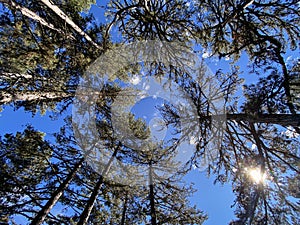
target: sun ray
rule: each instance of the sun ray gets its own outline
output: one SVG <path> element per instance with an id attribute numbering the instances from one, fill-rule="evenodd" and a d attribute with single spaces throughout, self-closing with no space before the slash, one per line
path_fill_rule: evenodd
<path id="1" fill-rule="evenodd" d="M 246 171 L 252 181 L 257 184 L 262 184 L 260 183 L 264 184 L 265 183 L 267 178 L 267 174 L 265 172 L 261 171 L 261 169 L 257 167 L 253 168 L 247 168 Z"/>

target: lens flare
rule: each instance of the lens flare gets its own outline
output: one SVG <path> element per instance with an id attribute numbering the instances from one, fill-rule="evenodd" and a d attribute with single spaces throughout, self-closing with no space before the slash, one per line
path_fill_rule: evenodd
<path id="1" fill-rule="evenodd" d="M 257 184 L 261 183 L 265 183 L 267 177 L 266 173 L 262 172 L 260 168 L 251 168 L 247 170 L 248 175 L 250 176 L 251 180 Z"/>

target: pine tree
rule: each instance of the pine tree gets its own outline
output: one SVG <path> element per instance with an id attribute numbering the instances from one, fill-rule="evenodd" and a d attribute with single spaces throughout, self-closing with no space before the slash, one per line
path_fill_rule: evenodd
<path id="1" fill-rule="evenodd" d="M 182 0 L 170 1 L 137 0 L 121 1 L 114 0 L 109 3 L 107 14 L 111 20 L 107 27 L 105 35 L 108 36 L 113 26 L 118 26 L 120 31 L 122 32 L 122 38 L 129 41 L 138 40 L 150 40 L 159 39 L 163 41 L 171 41 L 173 40 L 186 42 L 190 38 L 188 37 L 196 36 L 196 28 L 193 20 L 192 19 L 195 9 Z"/>
<path id="2" fill-rule="evenodd" d="M 299 203 L 299 137 L 300 131 L 299 102 L 299 62 L 289 63 L 285 58 L 285 51 L 298 50 L 299 30 L 299 4 L 297 0 L 261 1 L 180 1 L 129 0 L 123 1 L 111 0 L 106 8 L 109 21 L 102 26 L 95 25 L 93 18 L 79 13 L 89 8 L 94 1 L 14 1 L 0 0 L 3 12 L 0 17 L 1 31 L 0 82 L 0 105 L 13 104 L 17 108 L 22 107 L 35 113 L 38 108 L 43 112 L 48 107 L 55 108 L 59 102 L 62 111 L 72 103 L 79 80 L 88 65 L 114 43 L 109 39 L 114 26 L 121 34 L 121 43 L 143 40 L 181 41 L 183 45 L 200 44 L 215 57 L 232 57 L 234 65 L 242 54 L 246 54 L 255 72 L 260 74 L 256 84 L 244 84 L 244 97 L 239 99 L 235 95 L 235 91 L 242 84 L 237 67 L 227 74 L 218 71 L 216 75 L 218 88 L 213 90 L 216 97 L 220 95 L 225 98 L 226 109 L 223 113 L 215 114 L 209 98 L 203 91 L 208 84 L 192 78 L 188 71 L 153 63 L 149 76 L 160 77 L 165 76 L 178 84 L 184 91 L 192 107 L 196 109 L 196 118 L 183 118 L 178 115 L 178 110 L 173 104 L 166 104 L 160 108 L 166 123 L 183 135 L 175 141 L 186 138 L 191 131 L 196 140 L 194 154 L 188 165 L 201 166 L 202 159 L 211 149 L 209 144 L 213 139 L 215 120 L 223 124 L 219 126 L 224 134 L 216 152 L 216 157 L 209 162 L 207 172 L 216 174 L 218 183 L 231 182 L 235 194 L 236 218 L 230 224 L 299 224 Z M 73 133 L 68 136 L 65 132 L 68 128 L 57 135 L 56 143 L 44 142 L 42 133 L 28 126 L 23 133 L 6 134 L 0 141 L 2 182 L 0 199 L 1 203 L 1 223 L 13 222 L 14 215 L 21 215 L 34 224 L 46 223 L 51 224 L 93 224 L 201 224 L 205 218 L 202 212 L 190 206 L 187 199 L 192 191 L 190 187 L 180 184 L 180 177 L 185 171 L 170 178 L 160 177 L 156 169 L 163 169 L 159 163 L 168 161 L 170 167 L 177 146 L 164 146 L 151 143 L 138 149 L 127 145 L 126 140 L 119 140 L 111 123 L 111 106 L 122 88 L 108 84 L 97 92 L 99 99 L 96 105 L 97 125 L 100 140 L 104 143 L 101 147 L 112 155 L 106 164 L 98 161 L 93 155 L 85 155 L 86 163 L 79 149 L 88 139 L 76 144 Z M 143 165 L 148 173 L 148 184 L 134 187 L 118 183 L 118 179 L 112 180 L 108 173 L 117 174 L 116 166 L 111 163 L 116 160 L 136 166 Z M 131 114 L 119 114 L 120 131 L 128 130 L 141 140 L 146 140 L 150 133 L 143 120 L 137 119 Z M 139 72 L 140 66 L 130 65 L 111 76 L 124 81 L 131 75 Z M 182 130 L 179 122 L 183 119 L 192 123 L 188 130 Z M 51 213 L 55 206 L 64 208 L 65 212 L 55 216 Z M 123 106 L 130 105 L 133 99 L 124 97 Z M 81 123 L 74 132 L 83 128 Z M 87 164 L 88 160 L 94 160 L 92 164 Z M 128 119 L 129 123 L 121 122 Z M 246 76 L 256 76 L 250 73 Z"/>
<path id="3" fill-rule="evenodd" d="M 197 109 L 199 124 L 195 118 L 181 118 L 175 106 L 167 105 L 160 108 L 167 124 L 172 124 L 177 127 L 180 122 L 190 119 L 195 137 L 200 136 L 197 140 L 194 161 L 195 167 L 201 167 L 203 158 L 212 150 L 210 144 L 214 119 L 223 123 L 219 127 L 224 133 L 220 145 L 216 147 L 215 156 L 208 163 L 207 172 L 216 174 L 216 181 L 223 183 L 231 181 L 230 176 L 234 177 L 233 185 L 237 198 L 237 207 L 236 214 L 239 219 L 232 224 L 272 224 L 297 222 L 293 221 L 297 214 L 298 207 L 295 202 L 288 199 L 293 196 L 288 191 L 290 187 L 288 180 L 294 180 L 299 170 L 299 165 L 295 162 L 299 161 L 299 138 L 299 114 L 291 113 L 290 107 L 284 86 L 285 79 L 278 74 L 278 70 L 270 68 L 271 74 L 262 78 L 255 84 L 244 86 L 245 100 L 238 108 L 234 94 L 234 90 L 239 81 L 233 74 L 230 78 L 221 75 L 219 92 L 224 93 L 229 90 L 227 97 L 227 112 L 225 115 L 206 110 L 215 108 L 208 97 L 201 93 L 202 86 L 189 76 L 183 76 L 176 81 L 187 92 Z M 258 184 L 251 177 L 251 173 L 264 177 Z M 285 210 L 280 212 L 280 216 L 276 215 L 285 203 Z M 267 185 L 262 182 L 269 182 Z"/>
<path id="4" fill-rule="evenodd" d="M 45 181 L 46 177 L 44 177 L 49 166 L 48 162 L 50 159 L 52 154 L 52 150 L 49 144 L 44 139 L 44 134 L 33 129 L 32 127 L 28 126 L 22 133 L 18 131 L 15 135 L 11 134 L 6 134 L 1 140 L 1 186 L 1 221 L 5 218 L 11 220 L 14 215 L 19 214 L 31 219 L 30 214 L 39 206 L 43 200 L 43 197 L 39 195 L 44 189 L 40 184 Z"/>
<path id="5" fill-rule="evenodd" d="M 0 19 L 3 26 L 1 30 L 1 58 L 0 63 L 1 93 L 0 104 L 8 104 L 13 103 L 18 107 L 24 106 L 26 110 L 35 112 L 40 107 L 41 111 L 45 111 L 48 106 L 54 108 L 58 102 L 62 101 L 66 104 L 70 104 L 75 92 L 79 77 L 84 71 L 89 62 L 99 54 L 92 47 L 95 43 L 90 44 L 90 42 L 83 39 L 82 34 L 77 32 L 71 27 L 65 27 L 64 21 L 45 5 L 37 4 L 32 5 L 31 1 L 26 1 L 20 5 L 14 2 L 9 3 L 4 1 L 4 12 Z M 66 2 L 62 7 L 74 23 L 84 26 L 89 23 L 93 23 L 94 19 L 91 16 L 85 17 L 80 16 L 78 11 L 74 11 L 77 6 Z M 101 28 L 95 25 L 85 32 L 93 32 L 94 37 L 101 33 Z M 30 17 L 22 11 L 28 10 L 28 6 L 34 15 L 39 15 L 38 19 Z M 98 52 L 102 52 L 101 48 Z"/>

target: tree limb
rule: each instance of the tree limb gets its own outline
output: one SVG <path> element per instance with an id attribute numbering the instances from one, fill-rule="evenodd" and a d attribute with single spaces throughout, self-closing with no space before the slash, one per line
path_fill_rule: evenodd
<path id="1" fill-rule="evenodd" d="M 56 14 L 63 20 L 72 27 L 75 31 L 81 35 L 93 45 L 98 49 L 102 49 L 101 48 L 98 44 L 94 42 L 90 36 L 86 33 L 78 26 L 73 22 L 71 18 L 70 18 L 57 6 L 53 3 L 48 0 L 40 0 L 47 6 Z"/>

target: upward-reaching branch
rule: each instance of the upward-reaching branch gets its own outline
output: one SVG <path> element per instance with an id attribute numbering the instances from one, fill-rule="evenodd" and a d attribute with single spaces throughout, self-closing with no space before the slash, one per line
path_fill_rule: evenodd
<path id="1" fill-rule="evenodd" d="M 81 35 L 93 45 L 98 49 L 102 49 L 101 48 L 98 44 L 94 42 L 90 36 L 86 33 L 78 26 L 72 21 L 72 19 L 67 16 L 59 7 L 52 3 L 48 0 L 40 0 L 54 12 L 69 25 L 77 32 Z"/>
<path id="2" fill-rule="evenodd" d="M 84 160 L 84 158 L 81 158 L 75 165 L 71 172 L 69 173 L 67 177 L 60 185 L 54 193 L 53 192 L 50 198 L 47 202 L 37 214 L 30 224 L 33 225 L 39 225 L 43 223 L 46 217 L 57 202 L 62 195 L 66 188 L 67 188 L 71 181 L 75 176 L 77 172 L 80 168 Z"/>
<path id="3" fill-rule="evenodd" d="M 154 190 L 153 177 L 152 164 L 150 161 L 149 168 L 149 195 L 150 205 L 151 221 L 151 225 L 157 225 L 156 217 L 155 206 L 155 204 Z"/>
<path id="4" fill-rule="evenodd" d="M 102 186 L 104 177 L 108 174 L 114 160 L 119 150 L 120 146 L 119 144 L 115 149 L 107 164 L 104 168 L 95 186 L 87 203 L 83 211 L 80 216 L 79 221 L 77 224 L 78 225 L 86 225 L 90 216 L 91 212 L 93 208 L 100 189 Z"/>
<path id="5" fill-rule="evenodd" d="M 128 200 L 128 195 L 126 192 L 124 201 L 123 205 L 122 216 L 121 220 L 120 225 L 125 225 L 126 216 L 127 206 L 128 202 L 127 204 Z"/>
<path id="6" fill-rule="evenodd" d="M 239 12 L 244 10 L 254 3 L 254 0 L 247 0 L 247 1 L 238 7 L 227 19 L 222 22 L 221 25 L 221 26 L 225 26 L 229 21 L 235 18 L 237 17 L 235 16 L 237 16 Z M 215 25 L 218 26 L 220 25 L 220 24 Z"/>
<path id="7" fill-rule="evenodd" d="M 0 0 L 0 2 L 5 3 L 3 4 L 8 5 L 12 7 L 16 10 L 18 10 L 25 16 L 29 18 L 39 22 L 41 24 L 55 31 L 56 31 L 61 34 L 65 34 L 66 33 L 62 30 L 55 27 L 52 23 L 48 22 L 44 19 L 34 12 L 25 7 L 18 4 L 12 0 Z M 75 39 L 72 35 L 68 35 L 68 38 Z"/>

